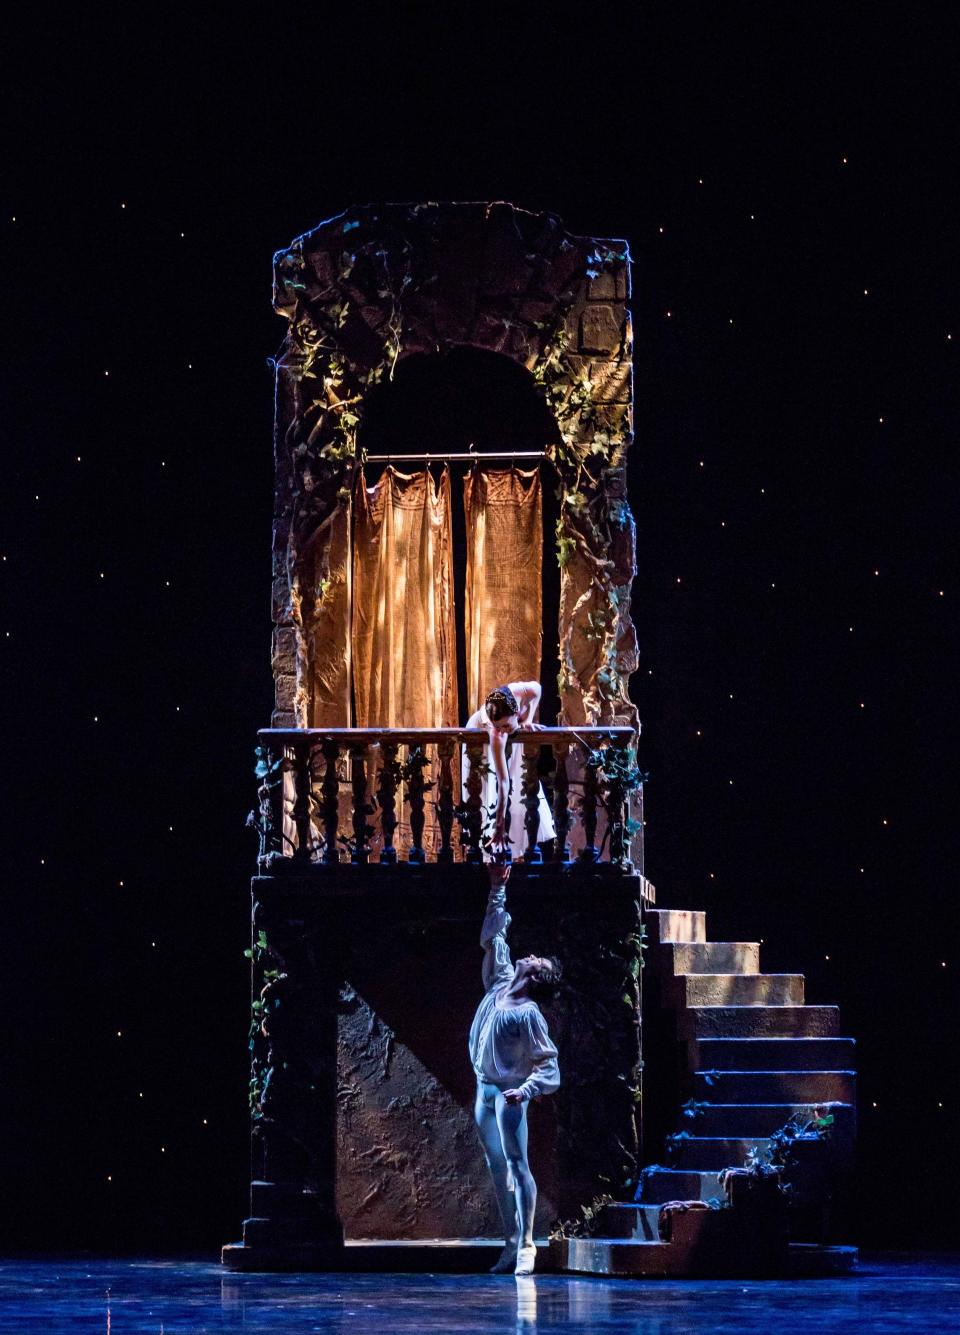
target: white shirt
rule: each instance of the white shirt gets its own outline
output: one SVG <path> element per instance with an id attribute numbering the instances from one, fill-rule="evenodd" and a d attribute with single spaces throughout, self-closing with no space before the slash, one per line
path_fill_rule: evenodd
<path id="1" fill-rule="evenodd" d="M 502 1004 L 515 972 L 505 936 L 511 920 L 505 908 L 505 890 L 500 887 L 491 890 L 480 939 L 484 954 L 482 973 L 486 993 L 478 1008 L 470 1030 L 469 1051 L 474 1070 L 478 1077 L 503 1089 L 517 1088 L 528 1099 L 551 1093 L 560 1086 L 557 1050 L 550 1038 L 544 1017 L 535 1001 L 527 1000 L 518 1005 Z"/>

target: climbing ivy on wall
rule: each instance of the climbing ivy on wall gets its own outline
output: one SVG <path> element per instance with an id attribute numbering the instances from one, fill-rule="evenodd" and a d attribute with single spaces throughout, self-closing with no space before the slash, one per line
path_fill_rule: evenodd
<path id="1" fill-rule="evenodd" d="M 277 420 L 288 422 L 277 445 L 289 458 L 287 577 L 290 615 L 297 632 L 297 719 L 301 727 L 309 722 L 309 643 L 330 586 L 322 558 L 324 537 L 336 515 L 348 504 L 356 468 L 364 461 L 356 439 L 364 402 L 370 388 L 393 376 L 400 359 L 409 352 L 433 351 L 443 343 L 432 327 L 425 331 L 426 311 L 444 306 L 439 274 L 431 268 L 431 246 L 416 247 L 401 226 L 369 228 L 361 216 L 345 218 L 335 246 L 303 237 L 275 259 L 275 307 L 290 320 L 288 339 L 276 364 L 280 388 L 291 398 Z M 628 703 L 620 668 L 620 641 L 629 617 L 630 570 L 625 581 L 609 554 L 619 534 L 631 524 L 629 509 L 609 483 L 622 468 L 629 437 L 624 426 L 625 406 L 600 402 L 588 359 L 576 352 L 568 318 L 586 281 L 621 271 L 630 258 L 625 248 L 591 242 L 549 304 L 553 311 L 534 319 L 503 315 L 497 330 L 502 349 L 528 369 L 559 427 L 560 440 L 547 451 L 556 471 L 560 512 L 556 535 L 558 563 L 569 576 L 576 561 L 578 597 L 566 613 L 560 648 L 560 693 L 580 693 L 588 720 L 609 720 Z M 588 679 L 583 678 L 573 638 L 579 633 L 596 644 Z M 560 245 L 573 249 L 573 240 L 566 237 Z"/>

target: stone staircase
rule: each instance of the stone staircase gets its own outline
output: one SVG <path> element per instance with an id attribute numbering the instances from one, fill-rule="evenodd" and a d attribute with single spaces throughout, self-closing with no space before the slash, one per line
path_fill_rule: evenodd
<path id="1" fill-rule="evenodd" d="M 675 1015 L 675 1039 L 682 1051 L 680 1082 L 687 1100 L 678 1134 L 667 1138 L 667 1163 L 644 1169 L 634 1202 L 608 1205 L 597 1219 L 598 1236 L 559 1239 L 554 1245 L 554 1262 L 566 1270 L 628 1275 L 838 1273 L 856 1264 L 856 1248 L 788 1243 L 786 1209 L 779 1192 L 767 1193 L 766 1214 L 758 1213 L 759 1192 L 750 1198 L 751 1183 L 740 1182 L 733 1209 L 685 1209 L 670 1211 L 669 1241 L 661 1235 L 661 1209 L 667 1202 L 724 1202 L 725 1196 L 717 1175 L 770 1148 L 772 1134 L 796 1117 L 806 1122 L 828 1114 L 834 1118 L 829 1141 L 808 1140 L 795 1144 L 792 1170 L 806 1186 L 806 1202 L 814 1204 L 851 1158 L 855 1134 L 855 1042 L 840 1035 L 838 1007 L 805 1004 L 803 974 L 761 974 L 759 943 L 708 941 L 704 911 L 647 910 L 648 963 L 659 1005 Z M 647 1080 L 659 1078 L 647 1062 Z"/>

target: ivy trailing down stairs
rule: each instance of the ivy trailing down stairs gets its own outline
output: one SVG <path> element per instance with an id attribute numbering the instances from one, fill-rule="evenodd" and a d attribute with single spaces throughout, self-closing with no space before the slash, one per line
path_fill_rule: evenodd
<path id="1" fill-rule="evenodd" d="M 856 1264 L 856 1248 L 826 1245 L 825 1236 L 831 1193 L 852 1159 L 855 1131 L 855 1042 L 840 1035 L 838 1007 L 805 1004 L 803 975 L 760 973 L 759 943 L 707 941 L 705 912 L 649 909 L 645 914 L 650 949 L 645 974 L 645 1023 L 654 1041 L 645 1058 L 645 1109 L 652 1081 L 674 1082 L 686 1098 L 678 1128 L 665 1137 L 664 1161 L 642 1171 L 634 1202 L 608 1204 L 589 1219 L 589 1236 L 557 1238 L 553 1260 L 564 1269 L 593 1273 L 633 1275 L 736 1275 L 845 1270 Z M 807 1241 L 789 1240 L 799 1232 Z"/>

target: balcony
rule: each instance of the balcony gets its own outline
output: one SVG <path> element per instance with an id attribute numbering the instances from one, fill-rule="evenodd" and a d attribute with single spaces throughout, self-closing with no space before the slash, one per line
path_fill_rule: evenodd
<path id="1" fill-rule="evenodd" d="M 489 846 L 489 821 L 482 798 L 489 770 L 485 758 L 487 735 L 484 729 L 330 729 L 260 729 L 257 752 L 258 806 L 247 819 L 259 836 L 258 870 L 262 876 L 288 870 L 321 874 L 330 867 L 481 863 Z M 613 872 L 634 873 L 642 826 L 642 780 L 635 761 L 636 733 L 629 727 L 557 727 L 518 733 L 508 739 L 508 765 L 513 747 L 522 747 L 523 848 L 512 847 L 512 858 L 529 868 L 606 864 Z M 540 785 L 551 808 L 556 837 L 541 844 Z"/>

